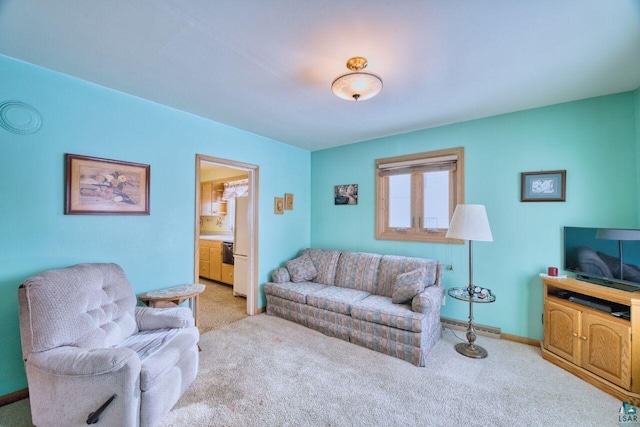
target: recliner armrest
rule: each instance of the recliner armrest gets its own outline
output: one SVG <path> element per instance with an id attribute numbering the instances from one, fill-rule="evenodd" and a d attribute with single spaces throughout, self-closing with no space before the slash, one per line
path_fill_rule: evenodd
<path id="1" fill-rule="evenodd" d="M 193 315 L 190 309 L 186 307 L 160 308 L 141 307 L 137 306 L 135 309 L 135 316 L 136 322 L 140 331 L 156 329 L 173 328 L 184 328 L 194 326 L 194 320 Z"/>
<path id="2" fill-rule="evenodd" d="M 37 353 L 31 353 L 26 360 L 31 366 L 49 374 L 64 376 L 86 376 L 101 375 L 118 371 L 125 365 L 129 365 L 130 370 L 134 372 L 140 372 L 140 359 L 134 351 L 126 348 L 81 348 L 69 346 L 65 346 Z"/>
<path id="3" fill-rule="evenodd" d="M 36 353 L 28 354 L 25 367 L 29 381 L 29 392 L 33 425 L 77 426 L 84 425 L 88 416 L 102 405 L 108 397 L 117 394 L 121 397 L 114 400 L 100 417 L 100 425 L 117 426 L 137 425 L 139 419 L 141 362 L 138 356 L 133 350 L 126 348 L 83 348 L 68 346 L 64 346 Z"/>

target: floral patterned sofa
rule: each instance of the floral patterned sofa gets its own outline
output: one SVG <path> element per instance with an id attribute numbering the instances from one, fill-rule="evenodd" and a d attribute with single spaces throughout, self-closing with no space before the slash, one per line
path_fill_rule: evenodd
<path id="1" fill-rule="evenodd" d="M 441 285 L 442 263 L 434 260 L 367 253 L 319 249 L 304 249 L 298 258 L 287 262 L 285 267 L 274 270 L 271 282 L 264 284 L 267 300 L 267 314 L 279 316 L 324 333 L 409 362 L 417 366 L 425 366 L 426 358 L 430 350 L 441 336 L 440 309 L 445 292 Z"/>

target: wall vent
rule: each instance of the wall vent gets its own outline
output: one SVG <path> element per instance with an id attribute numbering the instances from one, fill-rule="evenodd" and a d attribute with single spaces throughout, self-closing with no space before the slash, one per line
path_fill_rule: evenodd
<path id="1" fill-rule="evenodd" d="M 500 338 L 501 331 L 500 328 L 478 324 L 474 322 L 475 331 L 477 335 L 481 335 L 493 338 L 501 339 Z M 441 322 L 442 326 L 446 328 L 458 330 L 466 332 L 468 325 L 468 321 L 462 321 L 445 317 L 441 317 Z"/>

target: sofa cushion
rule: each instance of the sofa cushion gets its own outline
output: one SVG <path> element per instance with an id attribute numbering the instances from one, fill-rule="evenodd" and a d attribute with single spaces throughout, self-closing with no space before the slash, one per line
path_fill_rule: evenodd
<path id="1" fill-rule="evenodd" d="M 296 282 L 305 282 L 310 281 L 314 279 L 318 276 L 318 271 L 312 261 L 308 254 L 304 253 L 299 257 L 285 263 L 291 277 L 291 281 Z"/>
<path id="2" fill-rule="evenodd" d="M 361 290 L 370 293 L 374 293 L 376 283 L 378 274 L 378 269 L 382 255 L 377 254 L 354 252 L 343 252 L 340 257 L 338 264 L 336 275 L 336 285 L 341 287 Z"/>
<path id="3" fill-rule="evenodd" d="M 392 302 L 398 304 L 405 303 L 424 290 L 427 277 L 427 272 L 425 268 L 419 268 L 406 273 L 401 274 L 395 277 L 394 290 L 392 296 Z"/>
<path id="4" fill-rule="evenodd" d="M 358 290 L 333 286 L 330 286 L 307 295 L 307 304 L 318 308 L 349 315 L 351 306 L 352 304 L 365 298 L 370 295 L 368 292 Z"/>
<path id="5" fill-rule="evenodd" d="M 426 314 L 413 312 L 408 304 L 394 304 L 390 297 L 386 297 L 377 295 L 371 295 L 360 301 L 353 303 L 351 307 L 351 316 L 355 319 L 364 320 L 375 323 L 414 332 L 421 332 L 423 320 Z"/>
<path id="6" fill-rule="evenodd" d="M 327 287 L 327 285 L 311 282 L 302 282 L 298 283 L 290 282 L 284 283 L 266 283 L 264 286 L 265 293 L 279 297 L 283 299 L 305 304 L 307 303 L 307 296 L 308 294 Z"/>
<path id="7" fill-rule="evenodd" d="M 127 348 L 135 351 L 140 359 L 144 359 L 162 348 L 181 330 L 177 328 L 170 329 L 166 328 L 164 329 L 152 329 L 141 331 L 128 337 L 125 341 L 117 345 L 116 348 Z"/>
<path id="8" fill-rule="evenodd" d="M 308 254 L 318 271 L 318 275 L 314 280 L 315 282 L 333 286 L 335 282 L 336 271 L 341 252 L 336 250 L 332 250 L 309 248 L 302 252 Z"/>
<path id="9" fill-rule="evenodd" d="M 440 283 L 440 273 L 442 265 L 439 261 L 420 258 L 405 257 L 392 255 L 384 255 L 380 262 L 380 267 L 374 294 L 391 297 L 393 293 L 395 279 L 398 275 L 423 267 L 427 270 L 427 277 L 424 285 L 428 286 Z"/>
<path id="10" fill-rule="evenodd" d="M 276 283 L 280 283 L 289 282 L 291 278 L 290 277 L 289 271 L 285 268 L 276 268 L 272 273 L 272 281 Z"/>

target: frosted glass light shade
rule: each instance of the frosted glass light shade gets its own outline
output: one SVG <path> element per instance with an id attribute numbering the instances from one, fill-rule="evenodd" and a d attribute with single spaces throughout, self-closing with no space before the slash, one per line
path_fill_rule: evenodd
<path id="1" fill-rule="evenodd" d="M 484 205 L 466 204 L 460 204 L 456 206 L 446 237 L 465 240 L 482 241 L 493 241 L 492 235 Z"/>
<path id="2" fill-rule="evenodd" d="M 343 99 L 350 101 L 361 101 L 371 98 L 376 95 L 382 90 L 383 84 L 381 79 L 374 74 L 365 72 L 346 73 L 333 81 L 331 88 L 334 94 Z"/>

